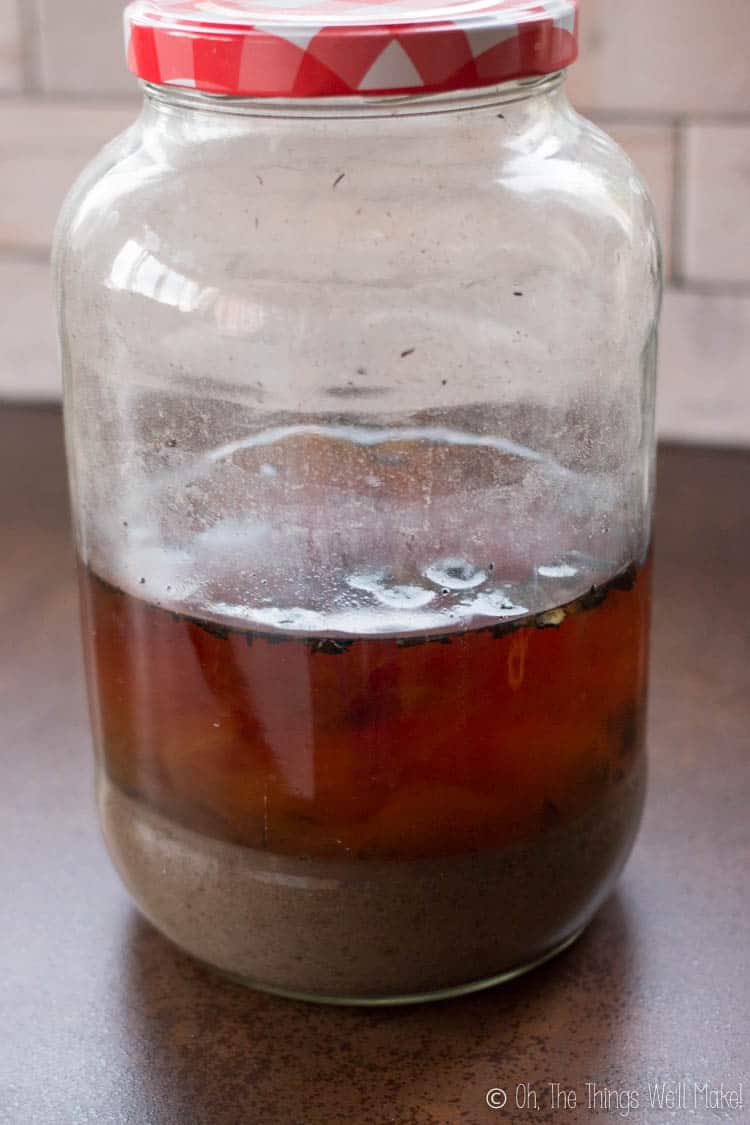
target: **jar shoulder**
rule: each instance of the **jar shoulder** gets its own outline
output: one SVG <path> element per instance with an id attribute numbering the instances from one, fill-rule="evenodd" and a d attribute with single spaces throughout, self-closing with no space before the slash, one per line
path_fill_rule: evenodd
<path id="1" fill-rule="evenodd" d="M 77 247 L 79 232 L 84 243 L 92 226 L 96 226 L 108 211 L 106 200 L 117 205 L 127 190 L 126 178 L 128 166 L 143 148 L 143 131 L 140 118 L 136 117 L 131 125 L 103 146 L 83 169 L 68 191 L 58 216 L 53 241 L 52 261 L 55 272 L 59 272 L 62 257 Z"/>
<path id="2" fill-rule="evenodd" d="M 606 130 L 568 105 L 567 115 L 573 126 L 567 151 L 572 159 L 604 176 L 608 190 L 615 197 L 619 197 L 624 193 L 629 194 L 642 208 L 641 218 L 644 225 L 656 231 L 657 224 L 655 208 L 649 187 L 643 175 L 630 156 Z"/>
<path id="3" fill-rule="evenodd" d="M 529 259 L 545 260 L 549 269 L 576 250 L 598 262 L 619 253 L 623 269 L 658 271 L 659 245 L 651 200 L 642 178 L 621 148 L 596 125 L 576 114 L 563 97 L 544 113 L 520 115 L 509 106 L 500 111 L 387 120 L 303 122 L 270 118 L 244 119 L 219 115 L 167 116 L 147 106 L 138 121 L 104 150 L 86 170 L 69 195 L 59 222 L 55 255 L 64 286 L 68 272 L 84 269 L 92 279 L 105 276 L 129 245 L 148 243 L 145 249 L 169 256 L 171 267 L 200 275 L 203 282 L 217 283 L 230 258 L 242 277 L 272 259 L 282 278 L 289 263 L 315 260 L 317 277 L 343 270 L 352 282 L 368 270 L 374 276 L 447 267 L 447 254 L 455 277 L 474 272 L 478 249 L 486 266 L 524 249 Z"/>

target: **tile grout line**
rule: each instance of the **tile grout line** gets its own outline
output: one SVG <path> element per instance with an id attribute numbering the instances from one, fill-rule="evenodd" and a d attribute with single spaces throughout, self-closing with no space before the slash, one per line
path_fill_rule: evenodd
<path id="1" fill-rule="evenodd" d="M 0 265 L 7 264 L 23 265 L 28 264 L 40 264 L 49 266 L 51 262 L 51 247 L 32 246 L 27 244 L 0 243 Z"/>
<path id="2" fill-rule="evenodd" d="M 711 299 L 747 299 L 750 295 L 750 281 L 724 281 L 714 282 L 685 280 L 683 277 L 678 284 L 674 278 L 671 283 L 665 287 L 665 291 L 670 289 L 678 292 Z"/>
<path id="3" fill-rule="evenodd" d="M 706 126 L 715 126 L 742 127 L 750 124 L 750 112 L 717 113 L 692 111 L 683 113 L 657 110 L 597 108 L 576 102 L 573 107 L 578 113 L 595 121 L 615 125 L 650 126 L 669 126 L 684 117 L 692 122 Z"/>
<path id="4" fill-rule="evenodd" d="M 664 257 L 663 266 L 664 273 L 670 287 L 675 287 L 679 285 L 679 258 L 678 241 L 679 233 L 677 229 L 676 217 L 678 206 L 679 187 L 678 156 L 678 126 L 676 120 L 672 119 L 668 122 L 669 142 L 671 149 L 670 174 L 670 208 L 667 225 L 669 229 L 664 232 L 669 241 L 668 254 Z"/>
<path id="5" fill-rule="evenodd" d="M 687 195 L 688 187 L 687 128 L 688 118 L 679 116 L 672 122 L 674 150 L 673 185 L 673 200 L 671 228 L 671 277 L 675 288 L 687 290 L 684 260 L 685 241 L 687 226 Z"/>
<path id="6" fill-rule="evenodd" d="M 136 92 L 134 96 L 111 94 L 98 94 L 90 91 L 81 93 L 45 91 L 36 89 L 8 90 L 0 90 L 0 110 L 12 108 L 35 108 L 52 107 L 62 109 L 83 109 L 87 110 L 98 109 L 106 110 L 129 109 L 136 113 L 140 108 L 142 100 Z"/>
<path id="7" fill-rule="evenodd" d="M 19 23 L 22 61 L 22 92 L 29 95 L 38 91 L 40 83 L 40 60 L 39 56 L 40 38 L 40 14 L 36 0 L 15 0 Z"/>

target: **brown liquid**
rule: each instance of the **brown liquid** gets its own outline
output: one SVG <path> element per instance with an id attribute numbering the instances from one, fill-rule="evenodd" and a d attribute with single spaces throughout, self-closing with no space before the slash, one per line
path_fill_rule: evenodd
<path id="1" fill-rule="evenodd" d="M 215 838 L 292 856 L 398 858 L 437 857 L 492 849 L 535 836 L 582 814 L 606 796 L 636 764 L 643 732 L 649 597 L 649 570 L 629 570 L 575 602 L 554 611 L 499 626 L 451 632 L 436 637 L 316 638 L 244 631 L 173 613 L 118 590 L 82 567 L 84 630 L 96 739 L 107 773 L 113 784 L 182 825 Z"/>

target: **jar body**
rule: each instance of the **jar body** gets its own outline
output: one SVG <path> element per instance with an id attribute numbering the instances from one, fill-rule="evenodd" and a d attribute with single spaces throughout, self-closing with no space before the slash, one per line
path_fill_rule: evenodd
<path id="1" fill-rule="evenodd" d="M 261 988 L 337 1000 L 390 1000 L 455 990 L 515 973 L 565 944 L 584 926 L 609 890 L 632 846 L 642 804 L 656 333 L 660 289 L 657 239 L 647 195 L 623 153 L 568 107 L 557 78 L 461 97 L 382 101 L 353 108 L 272 107 L 150 92 L 141 120 L 86 173 L 63 213 L 57 247 L 68 450 L 82 577 L 84 632 L 105 836 L 135 901 L 157 926 L 193 954 Z"/>

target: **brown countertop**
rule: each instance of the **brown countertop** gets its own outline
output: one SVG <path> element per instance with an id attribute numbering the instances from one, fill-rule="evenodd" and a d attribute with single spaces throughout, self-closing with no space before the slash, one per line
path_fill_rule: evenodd
<path id="1" fill-rule="evenodd" d="M 0 409 L 0 695 L 0 886 L 0 1122 L 15 1125 L 256 1125 L 412 1125 L 499 1122 L 612 1122 L 624 1120 L 628 1090 L 639 1096 L 628 1118 L 635 1123 L 750 1121 L 750 617 L 747 606 L 750 559 L 750 454 L 671 448 L 661 452 L 650 730 L 651 791 L 640 841 L 617 891 L 579 942 L 555 961 L 509 986 L 438 1005 L 374 1011 L 319 1008 L 259 995 L 218 979 L 169 946 L 136 915 L 113 873 L 98 836 L 92 796 L 92 760 L 83 692 L 59 415 L 55 410 Z M 657 1080 L 687 1080 L 687 1109 L 650 1109 L 648 1083 Z M 692 1083 L 743 1089 L 743 1109 L 712 1112 Z M 551 1109 L 550 1082 L 577 1090 L 578 1109 Z M 588 1109 L 586 1082 L 610 1088 L 609 1111 Z M 517 1083 L 535 1086 L 538 1110 L 515 1107 Z M 491 1086 L 509 1091 L 506 1109 L 491 1111 L 484 1100 Z"/>

